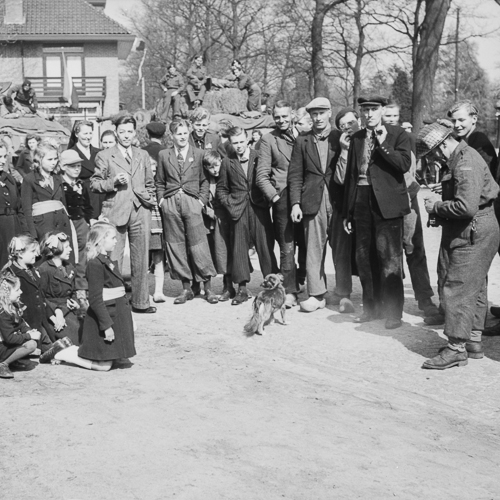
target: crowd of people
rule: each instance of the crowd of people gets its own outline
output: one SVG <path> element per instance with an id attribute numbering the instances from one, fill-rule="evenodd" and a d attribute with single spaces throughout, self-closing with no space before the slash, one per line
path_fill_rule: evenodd
<path id="1" fill-rule="evenodd" d="M 359 98 L 359 110 L 344 107 L 333 117 L 329 99 L 318 97 L 296 112 L 287 101 L 276 101 L 272 110 L 276 128 L 264 135 L 227 124 L 217 133 L 209 132 L 210 114 L 202 105 L 203 60 L 194 58 L 188 92 L 194 92 L 199 104 L 187 120 L 177 117 L 167 127 L 162 121 L 147 124 L 148 144 L 138 148 L 137 123 L 132 115 L 122 114 L 101 137 L 102 150 L 92 147 L 93 123 L 85 121 L 76 122 L 68 149 L 60 153 L 58 144 L 29 135 L 13 172 L 8 163 L 8 146 L 0 140 L 0 267 L 0 377 L 12 378 L 11 368 L 23 369 L 23 359 L 38 350 L 41 363 L 67 361 L 89 369 L 109 370 L 115 360 L 135 355 L 132 313 L 153 314 L 157 308 L 150 303 L 148 271 L 153 270 L 155 281 L 153 303 L 166 302 L 163 290 L 165 272 L 182 287 L 173 304 L 185 304 L 199 294 L 210 304 L 227 301 L 236 307 L 249 300 L 248 284 L 252 271 L 250 253 L 255 250 L 262 274 L 282 273 L 287 306 L 311 313 L 325 307 L 328 287 L 325 265 L 328 244 L 332 249 L 336 282 L 329 302 L 339 306 L 340 313 L 355 313 L 352 297 L 352 275 L 358 275 L 362 286 L 362 314 L 354 318 L 358 324 L 384 318 L 386 330 L 402 327 L 404 258 L 407 263 L 415 298 L 427 324 L 443 324 L 448 345 L 422 366 L 429 369 L 447 369 L 484 356 L 482 341 L 487 311 L 487 273 L 500 244 L 496 151 L 486 135 L 476 130 L 478 111 L 470 101 L 459 102 L 449 110 L 448 119 L 424 125 L 417 137 L 399 125 L 399 107 L 378 95 Z M 442 183 L 432 185 L 424 201 L 430 224 L 443 227 L 438 270 L 438 304 L 434 303 L 425 250 L 416 176 L 419 164 L 438 166 Z M 121 274 L 127 238 L 130 250 L 131 284 L 125 282 Z M 223 289 L 217 292 L 212 288 L 212 277 L 223 275 Z M 181 83 L 174 68 L 169 68 L 170 77 Z M 166 92 L 173 90 L 173 82 L 164 81 Z M 299 303 L 299 294 L 305 289 L 308 297 Z M 500 334 L 498 325 L 485 333 Z M 279 260 L 274 253 L 275 242 L 279 247 Z"/>

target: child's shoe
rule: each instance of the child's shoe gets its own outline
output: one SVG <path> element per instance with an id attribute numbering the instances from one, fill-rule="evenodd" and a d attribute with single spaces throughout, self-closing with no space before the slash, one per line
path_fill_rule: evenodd
<path id="1" fill-rule="evenodd" d="M 72 341 L 67 337 L 63 337 L 65 338 L 60 339 L 53 343 L 51 347 L 45 352 L 41 354 L 39 362 L 45 364 L 50 363 L 51 361 L 57 353 L 73 345 Z"/>
<path id="2" fill-rule="evenodd" d="M 0 378 L 11 379 L 15 377 L 9 368 L 9 366 L 4 363 L 0 363 Z"/>

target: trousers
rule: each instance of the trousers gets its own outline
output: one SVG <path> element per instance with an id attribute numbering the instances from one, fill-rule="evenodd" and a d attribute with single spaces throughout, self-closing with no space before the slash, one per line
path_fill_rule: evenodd
<path id="1" fill-rule="evenodd" d="M 373 313 L 381 312 L 389 319 L 401 319 L 404 302 L 403 273 L 403 217 L 384 219 L 381 214 L 375 195 L 371 186 L 358 186 L 354 209 L 354 217 L 356 233 L 355 244 L 356 262 L 363 292 L 363 306 L 365 310 Z"/>
<path id="2" fill-rule="evenodd" d="M 165 199 L 161 206 L 163 217 L 164 232 L 167 257 L 170 267 L 170 274 L 173 279 L 188 281 L 194 280 L 199 282 L 203 282 L 216 275 L 207 238 L 207 232 L 202 215 L 202 204 L 195 198 L 180 191 Z"/>
<path id="3" fill-rule="evenodd" d="M 326 185 L 323 192 L 322 200 L 318 212 L 314 215 L 304 215 L 303 219 L 304 221 L 306 248 L 306 261 L 307 291 L 310 296 L 318 296 L 327 293 L 327 283 L 325 271 L 325 262 L 328 239 L 328 235 L 332 211 L 332 207 L 330 203 Z"/>
<path id="4" fill-rule="evenodd" d="M 418 302 L 432 297 L 434 293 L 431 286 L 423 237 L 422 221 L 418 201 L 416 194 L 410 201 L 411 212 L 404 217 L 403 238 L 403 246 L 409 271 L 415 298 Z"/>
<path id="5" fill-rule="evenodd" d="M 475 215 L 476 232 L 472 233 L 471 228 L 472 223 L 464 227 L 463 220 L 446 220 L 443 224 L 443 229 L 438 261 L 438 287 L 440 299 L 445 312 L 445 327 L 444 332 L 449 338 L 464 342 L 471 339 L 471 330 L 483 330 L 487 313 L 487 274 L 500 243 L 500 232 L 497 220 L 492 208 L 488 208 Z"/>
<path id="6" fill-rule="evenodd" d="M 295 260 L 295 226 L 290 216 L 290 209 L 288 196 L 286 190 L 284 190 L 279 200 L 272 207 L 274 231 L 276 239 L 280 249 L 280 271 L 284 279 L 283 285 L 287 294 L 295 293 L 299 293 L 299 286 L 297 274 L 297 268 Z"/>
<path id="7" fill-rule="evenodd" d="M 117 226 L 117 243 L 111 255 L 111 259 L 117 261 L 121 273 L 123 268 L 123 259 L 127 234 L 129 239 L 131 272 L 132 299 L 131 302 L 133 307 L 140 309 L 145 309 L 149 307 L 148 261 L 149 245 L 150 211 L 141 205 L 137 209 L 134 205 L 131 211 L 128 223 L 121 226 Z"/>
<path id="8" fill-rule="evenodd" d="M 271 220 L 270 209 L 259 207 L 249 202 L 246 207 L 242 215 L 238 221 L 232 221 L 231 230 L 232 268 L 232 276 L 233 282 L 238 283 L 246 282 L 250 281 L 250 274 L 252 270 L 248 252 L 250 248 L 254 245 L 257 253 L 262 273 L 264 277 L 269 274 L 278 272 L 278 267 L 276 258 L 274 254 L 274 238 L 272 221 Z"/>

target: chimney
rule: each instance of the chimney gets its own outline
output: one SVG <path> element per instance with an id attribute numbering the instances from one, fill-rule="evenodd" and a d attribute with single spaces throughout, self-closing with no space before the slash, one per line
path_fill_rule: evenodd
<path id="1" fill-rule="evenodd" d="M 25 24 L 25 18 L 23 10 L 23 0 L 5 0 L 5 11 L 4 24 Z"/>

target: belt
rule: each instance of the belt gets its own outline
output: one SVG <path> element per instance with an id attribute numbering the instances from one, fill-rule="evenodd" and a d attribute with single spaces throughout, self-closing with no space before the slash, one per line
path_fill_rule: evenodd
<path id="1" fill-rule="evenodd" d="M 108 301 L 117 299 L 125 296 L 125 287 L 123 286 L 118 286 L 120 287 L 108 288 L 103 288 L 103 301 Z"/>
<path id="2" fill-rule="evenodd" d="M 62 202 L 58 200 L 49 200 L 41 202 L 37 202 L 32 205 L 32 217 L 43 215 L 47 213 L 63 210 L 68 217 L 70 224 L 71 235 L 73 252 L 75 263 L 79 263 L 78 245 L 78 241 L 75 227 L 68 215 L 66 208 Z"/>
<path id="3" fill-rule="evenodd" d="M 59 210 L 63 210 L 67 213 L 66 209 L 62 202 L 58 200 L 48 200 L 41 202 L 37 202 L 32 205 L 32 216 L 37 216 L 52 212 L 55 212 Z"/>
<path id="4" fill-rule="evenodd" d="M 0 209 L 0 215 L 7 215 L 5 216 L 12 215 L 17 215 L 18 213 L 19 212 L 15 209 L 11 207 L 5 207 L 2 209 Z"/>

